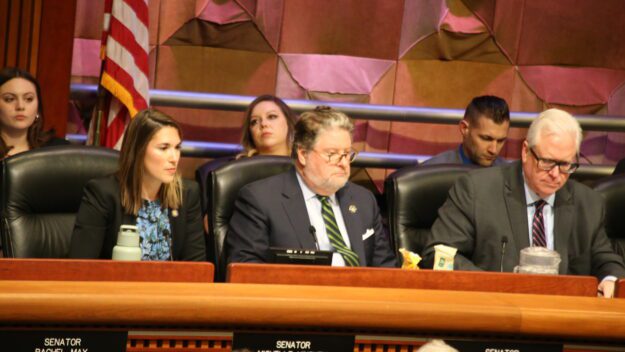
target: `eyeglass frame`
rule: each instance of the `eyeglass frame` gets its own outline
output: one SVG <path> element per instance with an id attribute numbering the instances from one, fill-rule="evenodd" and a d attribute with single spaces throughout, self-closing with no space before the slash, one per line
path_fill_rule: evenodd
<path id="1" fill-rule="evenodd" d="M 350 152 L 346 153 L 326 152 L 321 152 L 314 149 L 310 149 L 315 152 L 319 155 L 323 157 L 327 157 L 327 161 L 329 164 L 336 165 L 340 164 L 345 157 L 351 165 L 355 158 L 358 153 L 359 152 L 355 150 L 351 148 L 350 147 Z M 336 156 L 339 156 L 339 159 L 335 162 L 332 161 L 332 158 Z"/>
<path id="2" fill-rule="evenodd" d="M 577 162 L 568 162 L 539 157 L 532 147 L 528 147 L 528 148 L 535 159 L 536 159 L 538 168 L 542 170 L 547 172 L 552 171 L 554 167 L 558 166 L 560 172 L 566 174 L 572 174 L 579 168 L 580 164 Z M 554 163 L 549 167 L 545 167 L 544 163 Z M 568 165 L 569 165 L 569 170 L 563 170 L 562 167 Z M 542 162 L 543 166 L 540 166 Z"/>

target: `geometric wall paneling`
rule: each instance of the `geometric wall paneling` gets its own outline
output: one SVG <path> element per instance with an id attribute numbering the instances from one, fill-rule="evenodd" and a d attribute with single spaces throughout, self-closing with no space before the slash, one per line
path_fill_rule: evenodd
<path id="1" fill-rule="evenodd" d="M 373 0 L 366 1 L 356 0 L 343 0 L 339 1 L 325 0 L 290 0 L 284 2 L 284 14 L 279 53 L 300 53 L 344 55 L 395 60 L 398 56 L 404 1 Z"/>
<path id="2" fill-rule="evenodd" d="M 393 105 L 395 90 L 396 83 L 397 65 L 397 61 L 392 61 L 392 65 L 378 80 L 373 86 L 369 94 L 369 102 L 372 104 Z"/>
<path id="3" fill-rule="evenodd" d="M 625 12 L 622 0 L 604 0 L 600 2 L 588 0 L 569 2 L 534 0 L 524 1 L 525 6 L 523 10 L 523 25 L 520 40 L 519 55 L 516 64 L 521 65 L 537 65 L 554 64 L 572 66 L 588 66 L 618 69 L 625 69 Z M 558 14 L 550 16 L 546 21 L 545 13 Z"/>
<path id="4" fill-rule="evenodd" d="M 254 23 L 260 32 L 275 51 L 277 52 L 280 44 L 280 36 L 283 22 L 284 4 L 284 0 L 235 0 L 236 3 L 249 14 L 250 14 Z"/>
<path id="5" fill-rule="evenodd" d="M 477 95 L 490 94 L 505 96 L 506 91 L 512 88 L 515 83 L 514 66 L 462 61 L 417 60 L 400 60 L 397 65 L 397 73 L 394 104 L 397 105 L 464 109 L 470 100 Z M 498 80 L 498 87 L 492 87 L 492 82 Z M 508 88 L 504 87 L 507 82 Z"/>
<path id="6" fill-rule="evenodd" d="M 100 57 L 101 39 L 87 39 L 76 37 L 73 41 L 73 53 L 71 73 L 73 77 L 72 82 L 75 83 L 86 83 L 88 82 L 96 84 L 99 77 L 102 63 Z"/>
<path id="7" fill-rule="evenodd" d="M 273 53 L 264 53 L 207 47 L 185 46 L 160 46 L 155 81 L 155 88 L 162 89 L 247 95 L 258 95 L 274 91 L 277 65 L 277 56 Z"/>
<path id="8" fill-rule="evenodd" d="M 250 21 L 251 19 L 249 15 L 236 1 L 231 1 L 197 0 L 196 2 L 195 15 L 197 19 L 212 22 L 219 25 L 241 22 Z"/>
<path id="9" fill-rule="evenodd" d="M 249 21 L 225 24 L 223 25 L 205 21 L 195 18 L 186 23 L 162 44 L 172 46 L 181 45 L 205 46 L 254 51 L 261 52 L 274 53 L 275 51 L 267 42 L 253 22 Z"/>
<path id="10" fill-rule="evenodd" d="M 306 99 L 307 95 L 306 91 L 293 77 L 289 71 L 282 58 L 278 57 L 278 61 L 277 76 L 276 80 L 275 95 L 280 97 L 284 99 Z"/>
<path id="11" fill-rule="evenodd" d="M 625 158 L 625 132 L 608 132 L 607 135 L 606 145 L 606 149 L 604 153 L 606 159 L 604 163 L 612 163 Z"/>
<path id="12" fill-rule="evenodd" d="M 439 41 L 440 58 L 444 60 L 460 60 L 486 62 L 504 64 L 509 64 L 510 62 L 501 52 L 500 48 L 495 44 L 494 39 L 481 21 L 469 10 L 464 6 L 462 1 L 449 1 L 449 6 L 440 22 Z"/>
<path id="13" fill-rule="evenodd" d="M 460 133 L 457 125 L 449 125 L 426 123 L 393 122 L 390 129 L 389 148 L 389 152 L 394 153 L 414 154 L 423 155 L 432 155 L 448 149 L 456 147 L 460 141 Z"/>
<path id="14" fill-rule="evenodd" d="M 159 28 L 160 28 L 161 8 L 163 2 L 168 0 L 148 0 L 148 21 L 149 45 L 154 46 L 159 45 L 159 37 L 160 33 Z M 175 1 L 180 4 L 183 1 Z"/>
<path id="15" fill-rule="evenodd" d="M 606 0 L 599 3 L 593 0 L 581 0 L 570 2 L 535 0 L 515 0 L 502 2 L 493 0 L 463 0 L 464 4 L 477 14 L 492 31 L 497 42 L 509 56 L 515 65 L 548 65 L 552 64 L 572 66 L 588 66 L 621 69 L 625 68 L 625 57 L 622 52 L 625 45 L 625 13 L 621 0 Z"/>
<path id="16" fill-rule="evenodd" d="M 625 82 L 625 70 L 616 70 L 603 68 L 587 67 L 532 66 L 519 66 L 519 71 L 525 81 L 540 98 L 548 103 L 578 106 L 605 104 L 614 90 Z"/>
<path id="17" fill-rule="evenodd" d="M 150 9 L 154 9 L 156 7 L 158 14 L 158 23 L 155 27 L 158 33 L 157 40 L 157 44 L 161 45 L 165 42 L 189 21 L 193 20 L 196 16 L 196 1 L 194 0 L 174 1 L 168 0 L 159 1 L 157 8 L 150 0 L 149 5 Z"/>
<path id="18" fill-rule="evenodd" d="M 625 116 L 625 82 L 615 89 L 610 96 L 607 102 L 607 115 L 618 116 Z"/>
<path id="19" fill-rule="evenodd" d="M 76 20 L 74 34 L 74 38 L 93 39 L 101 40 L 103 23 L 104 5 L 105 1 L 81 0 L 76 0 Z M 150 0 L 151 3 L 154 0 Z"/>
<path id="20" fill-rule="evenodd" d="M 445 0 L 405 0 L 403 13 L 401 33 L 398 58 L 403 58 L 406 54 L 415 44 L 436 33 L 439 31 L 439 23 L 447 7 Z"/>
<path id="21" fill-rule="evenodd" d="M 181 125 L 183 131 L 183 135 L 186 140 L 199 141 L 206 141 L 228 143 L 239 143 L 241 134 L 241 129 L 243 122 L 243 112 L 222 111 L 216 110 L 194 109 L 167 107 L 158 107 L 158 109 L 169 114 Z"/>
<path id="22" fill-rule="evenodd" d="M 508 58 L 501 51 L 494 41 L 492 36 L 488 33 L 474 34 L 463 34 L 444 31 L 432 34 L 415 43 L 400 59 L 405 60 L 431 60 L 435 59 L 446 60 L 458 60 L 483 62 L 510 65 Z"/>
<path id="23" fill-rule="evenodd" d="M 386 60 L 338 55 L 294 54 L 279 54 L 281 58 L 292 77 L 301 86 L 308 91 L 350 94 L 369 94 L 382 76 L 395 64 L 395 60 Z"/>

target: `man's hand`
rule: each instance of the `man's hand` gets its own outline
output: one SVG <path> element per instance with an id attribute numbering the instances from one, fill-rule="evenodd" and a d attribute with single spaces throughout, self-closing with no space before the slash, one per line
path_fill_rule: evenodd
<path id="1" fill-rule="evenodd" d="M 615 280 L 605 279 L 599 283 L 598 288 L 597 296 L 600 297 L 611 298 L 614 296 L 615 284 Z"/>

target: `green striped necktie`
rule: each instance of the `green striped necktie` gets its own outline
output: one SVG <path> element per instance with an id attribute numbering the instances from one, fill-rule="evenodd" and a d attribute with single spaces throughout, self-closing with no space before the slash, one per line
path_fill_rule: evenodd
<path id="1" fill-rule="evenodd" d="M 322 209 L 322 215 L 325 225 L 327 234 L 330 242 L 337 252 L 341 254 L 345 262 L 346 266 L 353 266 L 351 267 L 359 266 L 359 259 L 357 254 L 346 245 L 341 234 L 331 205 L 329 201 L 329 197 L 325 196 L 317 195 L 317 198 L 321 201 Z"/>

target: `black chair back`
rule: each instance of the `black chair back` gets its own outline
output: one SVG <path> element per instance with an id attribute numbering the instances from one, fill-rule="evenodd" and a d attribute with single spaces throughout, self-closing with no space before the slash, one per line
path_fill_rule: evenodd
<path id="1" fill-rule="evenodd" d="M 605 226 L 606 232 L 612 243 L 614 250 L 625 259 L 625 217 L 623 217 L 623 211 L 625 208 L 625 174 L 616 174 L 618 175 L 609 176 L 599 180 L 595 184 L 594 189 L 603 195 L 605 199 L 606 214 L 605 215 Z"/>
<path id="2" fill-rule="evenodd" d="M 80 205 L 84 186 L 88 180 L 115 172 L 118 166 L 118 152 L 110 149 L 72 145 L 61 146 L 42 148 L 18 154 L 3 160 L 0 184 L 2 188 L 0 197 L 1 219 L 0 234 L 2 238 L 4 256 L 19 258 L 67 258 L 76 214 Z"/>
<path id="3" fill-rule="evenodd" d="M 208 219 L 209 233 L 213 240 L 215 257 L 216 281 L 221 281 L 225 280 L 226 256 L 224 252 L 224 244 L 229 222 L 234 209 L 234 203 L 241 188 L 247 184 L 270 176 L 285 172 L 293 167 L 291 159 L 287 157 L 277 156 L 256 156 L 233 161 L 222 166 L 211 172 L 207 178 Z"/>
<path id="4" fill-rule="evenodd" d="M 425 241 L 438 214 L 438 210 L 443 204 L 447 198 L 449 190 L 458 177 L 475 168 L 471 166 L 454 164 L 438 164 L 403 168 L 388 176 L 385 182 L 385 190 L 388 212 L 388 220 L 391 236 L 394 241 L 395 249 L 404 248 L 416 253 L 420 254 L 425 245 Z"/>

